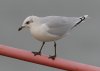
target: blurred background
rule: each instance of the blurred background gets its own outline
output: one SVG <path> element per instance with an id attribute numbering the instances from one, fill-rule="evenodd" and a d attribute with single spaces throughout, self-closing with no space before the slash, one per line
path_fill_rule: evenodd
<path id="1" fill-rule="evenodd" d="M 70 34 L 70 35 L 58 41 L 57 42 L 57 55 L 62 58 L 72 60 L 79 62 L 93 65 L 98 66 L 100 66 L 100 0 L 0 0 L 0 44 L 4 44 L 10 46 L 22 49 L 33 51 L 37 51 L 40 49 L 41 43 L 33 38 L 29 31 L 30 30 L 24 29 L 19 32 L 17 31 L 18 29 L 21 25 L 24 20 L 27 16 L 34 15 L 42 17 L 52 15 L 59 16 L 78 17 L 87 14 L 89 15 L 90 19 L 87 19 L 86 22 L 80 24 L 80 25 L 73 29 L 73 30 Z M 0 56 L 0 71 L 62 71 L 57 69 L 44 66 L 36 64 L 34 64 L 22 61 L 15 59 L 10 58 L 2 56 Z M 54 50 L 53 47 L 53 43 L 51 42 L 46 44 L 42 52 L 43 54 L 52 55 Z"/>

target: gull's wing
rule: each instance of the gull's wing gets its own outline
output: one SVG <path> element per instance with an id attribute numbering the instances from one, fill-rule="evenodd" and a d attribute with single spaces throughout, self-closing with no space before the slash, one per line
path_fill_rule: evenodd
<path id="1" fill-rule="evenodd" d="M 49 16 L 42 18 L 42 23 L 46 24 L 48 27 L 49 28 L 48 33 L 55 35 L 61 36 L 68 32 L 70 30 L 71 30 L 74 25 L 81 21 L 82 20 L 78 17 L 68 17 L 54 16 Z"/>

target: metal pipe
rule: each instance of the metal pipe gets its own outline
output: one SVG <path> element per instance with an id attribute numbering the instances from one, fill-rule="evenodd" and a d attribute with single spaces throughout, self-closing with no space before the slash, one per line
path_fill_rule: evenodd
<path id="1" fill-rule="evenodd" d="M 69 60 L 61 59 L 62 58 L 57 58 L 54 60 L 50 59 L 46 56 L 45 55 L 41 56 L 37 55 L 38 56 L 34 56 L 33 52 L 32 54 L 31 51 L 29 51 L 21 49 L 11 47 L 3 45 L 0 45 L 0 55 L 9 57 L 21 60 L 25 61 L 39 64 L 47 66 L 56 68 L 64 70 L 73 71 L 100 71 L 100 67 L 92 66 L 93 65 L 84 64 Z"/>

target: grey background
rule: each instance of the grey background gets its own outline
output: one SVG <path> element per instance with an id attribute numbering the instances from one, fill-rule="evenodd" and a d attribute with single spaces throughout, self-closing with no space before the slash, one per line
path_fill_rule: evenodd
<path id="1" fill-rule="evenodd" d="M 33 39 L 30 33 L 27 29 L 23 30 L 20 32 L 17 31 L 20 26 L 25 18 L 28 16 L 32 15 L 41 16 L 55 15 L 64 16 L 81 16 L 85 14 L 88 14 L 91 18 L 92 19 L 87 19 L 85 23 L 82 23 L 73 30 L 70 35 L 58 41 L 57 42 L 57 51 L 58 57 L 59 57 L 76 61 L 84 63 L 93 65 L 100 66 L 100 21 L 100 0 L 0 0 L 0 44 L 3 44 L 18 48 L 34 51 L 38 51 L 41 45 L 41 42 L 37 41 L 38 40 Z M 0 71 L 49 71 L 53 70 L 54 71 L 62 71 L 54 68 L 51 68 L 44 66 L 36 64 L 34 64 L 18 60 L 6 57 L 0 56 Z M 42 52 L 45 54 L 53 54 L 53 47 L 52 49 L 53 44 L 51 43 L 47 43 L 44 48 Z"/>

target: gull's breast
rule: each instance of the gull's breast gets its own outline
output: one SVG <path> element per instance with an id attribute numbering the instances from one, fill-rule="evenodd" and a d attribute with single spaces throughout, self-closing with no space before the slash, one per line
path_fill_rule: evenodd
<path id="1" fill-rule="evenodd" d="M 36 39 L 40 41 L 44 41 L 47 42 L 57 40 L 61 38 L 60 36 L 54 35 L 48 33 L 46 27 L 42 26 L 38 26 L 37 28 L 36 26 L 30 29 L 32 36 Z"/>

